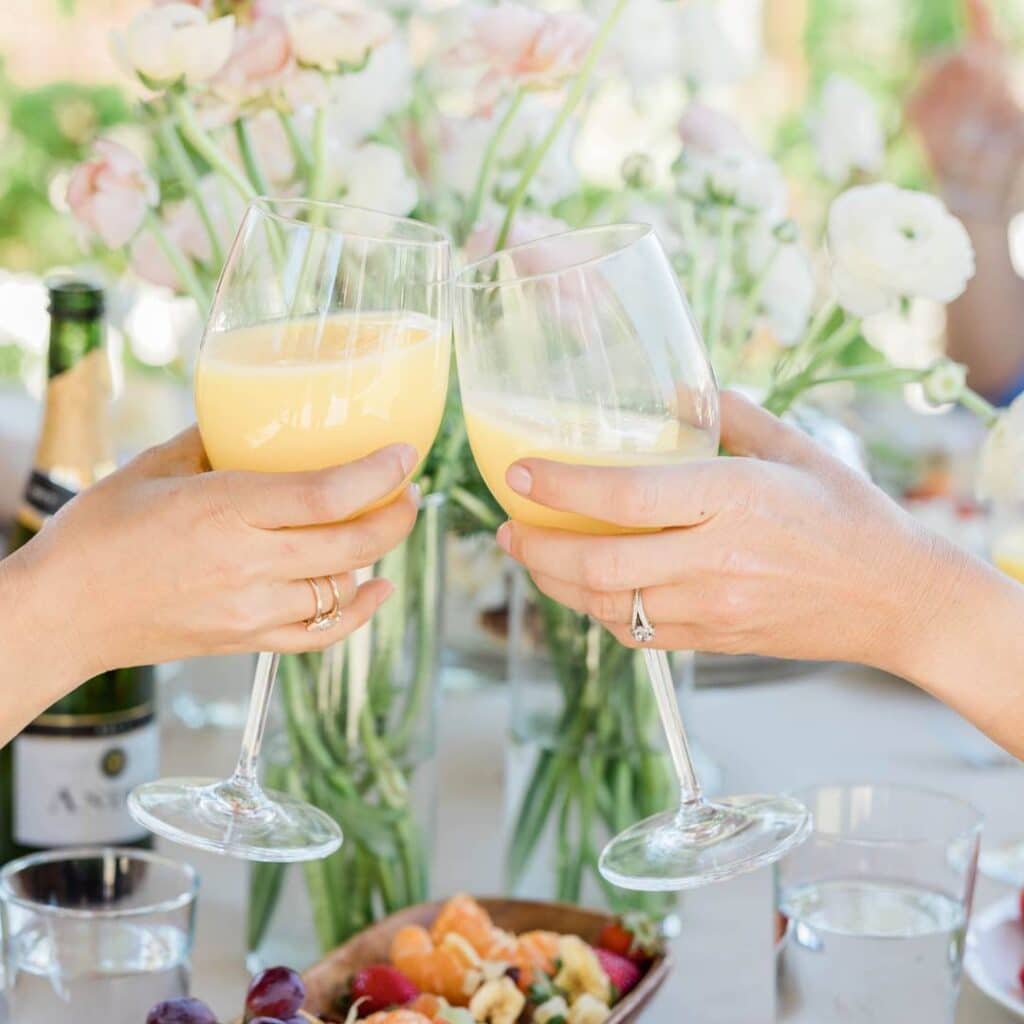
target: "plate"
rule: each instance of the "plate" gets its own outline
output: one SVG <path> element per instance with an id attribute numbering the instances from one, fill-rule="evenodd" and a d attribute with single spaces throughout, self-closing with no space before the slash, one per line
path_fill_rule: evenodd
<path id="1" fill-rule="evenodd" d="M 968 932 L 965 966 L 968 975 L 982 992 L 1020 1018 L 1024 1020 L 1024 992 L 1018 976 L 1024 961 L 1024 928 L 1020 920 L 1020 899 L 1016 895 L 1007 897 L 974 916 Z"/>
<path id="2" fill-rule="evenodd" d="M 432 902 L 411 906 L 379 921 L 353 937 L 303 974 L 307 989 L 304 1009 L 317 1015 L 329 1012 L 336 1004 L 350 977 L 362 966 L 387 961 L 392 937 L 402 926 L 413 924 L 429 927 L 443 906 L 443 902 Z M 555 902 L 478 897 L 478 902 L 487 910 L 496 926 L 515 933 L 538 929 L 574 934 L 593 945 L 604 925 L 616 919 L 608 913 Z M 667 953 L 654 959 L 634 989 L 614 1006 L 604 1024 L 626 1024 L 636 1019 L 665 979 L 670 969 L 670 957 Z"/>

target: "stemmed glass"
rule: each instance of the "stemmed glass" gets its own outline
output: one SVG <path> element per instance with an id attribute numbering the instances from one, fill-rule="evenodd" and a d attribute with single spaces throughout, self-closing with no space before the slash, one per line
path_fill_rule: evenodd
<path id="1" fill-rule="evenodd" d="M 338 204 L 260 198 L 248 207 L 226 263 L 207 323 L 196 372 L 195 395 L 199 427 L 212 468 L 274 472 L 309 470 L 349 462 L 395 442 L 410 443 L 424 457 L 434 440 L 443 414 L 450 358 L 450 246 L 446 235 L 424 224 Z M 297 861 L 328 856 L 343 839 L 337 823 L 325 813 L 287 794 L 262 790 L 256 774 L 279 655 L 260 653 L 237 766 L 229 779 L 184 778 L 159 780 L 136 788 L 128 799 L 132 816 L 151 831 L 189 845 L 260 861 Z"/>
<path id="2" fill-rule="evenodd" d="M 465 268 L 455 279 L 456 345 L 460 385 L 468 435 L 477 464 L 491 492 L 512 518 L 531 525 L 586 533 L 631 533 L 608 522 L 544 507 L 515 494 L 505 483 L 506 469 L 515 460 L 532 456 L 574 463 L 615 466 L 669 464 L 717 455 L 719 436 L 717 389 L 706 353 L 665 252 L 649 227 L 635 223 L 564 233 L 502 251 Z M 791 797 L 745 796 L 706 801 L 695 773 L 665 651 L 645 645 L 643 654 L 680 790 L 679 807 L 637 823 L 610 842 L 600 858 L 600 872 L 613 884 L 642 891 L 684 889 L 733 876 L 776 860 L 805 837 L 811 823 L 806 809 Z M 636 636 L 652 640 L 650 630 L 639 595 L 634 595 Z"/>

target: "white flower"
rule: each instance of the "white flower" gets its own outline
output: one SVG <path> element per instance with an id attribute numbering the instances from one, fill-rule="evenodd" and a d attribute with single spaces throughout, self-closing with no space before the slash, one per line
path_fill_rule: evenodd
<path id="1" fill-rule="evenodd" d="M 726 6 L 718 0 L 689 0 L 678 8 L 680 57 L 677 76 L 697 86 L 725 84 L 734 81 L 746 71 L 746 64 L 737 39 L 726 21 Z"/>
<path id="2" fill-rule="evenodd" d="M 768 321 L 778 341 L 783 344 L 793 344 L 801 338 L 811 316 L 815 297 L 816 287 L 810 256 L 799 242 L 780 242 L 775 232 L 765 225 L 759 225 L 750 233 L 746 256 L 748 269 L 755 278 L 764 277 L 759 300 L 759 311 Z"/>
<path id="3" fill-rule="evenodd" d="M 942 405 L 956 402 L 962 396 L 966 384 L 967 370 L 966 366 L 945 358 L 932 368 L 922 382 L 923 391 L 927 400 L 934 405 Z"/>
<path id="4" fill-rule="evenodd" d="M 727 152 L 750 152 L 754 151 L 742 128 L 729 116 L 707 105 L 695 101 L 688 104 L 678 123 L 678 135 L 688 151 L 709 155 Z"/>
<path id="5" fill-rule="evenodd" d="M 749 212 L 758 212 L 770 215 L 781 215 L 785 211 L 788 201 L 786 184 L 779 167 L 770 159 L 754 152 L 733 150 L 711 154 L 684 153 L 677 182 L 681 192 L 696 202 L 710 202 L 734 205 Z"/>
<path id="6" fill-rule="evenodd" d="M 945 306 L 932 300 L 917 298 L 912 300 L 904 306 L 897 305 L 881 313 L 867 317 L 862 321 L 861 330 L 866 341 L 884 355 L 891 366 L 922 370 L 931 365 L 943 355 L 944 335 L 946 321 Z"/>
<path id="7" fill-rule="evenodd" d="M 366 61 L 371 52 L 390 38 L 394 29 L 394 21 L 388 14 L 369 9 L 355 0 L 293 0 L 285 9 L 285 19 L 291 38 L 293 51 L 300 64 L 329 72 L 359 67 Z"/>
<path id="8" fill-rule="evenodd" d="M 390 147 L 376 143 L 367 143 L 352 151 L 344 160 L 344 165 L 341 169 L 345 185 L 344 201 L 350 205 L 397 215 L 405 215 L 411 212 L 418 200 L 417 182 L 408 174 L 400 152 Z"/>
<path id="9" fill-rule="evenodd" d="M 204 13 L 196 7 L 186 3 L 172 3 L 167 5 L 145 9 L 135 16 L 123 34 L 113 34 L 112 41 L 115 55 L 128 70 L 141 76 L 146 83 L 155 86 L 167 86 L 183 78 L 189 86 L 209 80 L 225 65 L 232 52 L 235 23 L 233 15 L 209 21 Z"/>
<path id="10" fill-rule="evenodd" d="M 981 449 L 976 489 L 979 499 L 1010 502 L 1024 501 L 1024 394 L 1022 394 L 1001 414 L 994 427 L 990 431 Z"/>
<path id="11" fill-rule="evenodd" d="M 828 238 L 833 280 L 839 303 L 854 315 L 865 316 L 891 309 L 902 298 L 924 297 L 947 303 L 961 295 L 975 270 L 973 247 L 963 226 L 936 197 L 881 183 L 848 189 L 831 204 L 828 217 Z"/>
<path id="12" fill-rule="evenodd" d="M 839 74 L 831 74 L 825 82 L 816 112 L 812 119 L 810 128 L 822 173 L 829 180 L 837 184 L 846 183 L 855 170 L 876 175 L 882 168 L 885 152 L 885 139 L 875 102 L 866 90 L 853 80 Z"/>
<path id="13" fill-rule="evenodd" d="M 333 138 L 353 145 L 364 141 L 386 118 L 407 106 L 412 97 L 413 67 L 407 47 L 401 39 L 397 37 L 385 43 L 372 53 L 365 68 L 357 72 L 336 77 L 331 83 L 328 131 Z"/>
<path id="14" fill-rule="evenodd" d="M 612 52 L 616 55 L 633 87 L 639 89 L 654 85 L 666 78 L 679 78 L 683 58 L 683 18 L 681 5 L 660 0 L 632 0 L 615 29 L 611 45 Z"/>

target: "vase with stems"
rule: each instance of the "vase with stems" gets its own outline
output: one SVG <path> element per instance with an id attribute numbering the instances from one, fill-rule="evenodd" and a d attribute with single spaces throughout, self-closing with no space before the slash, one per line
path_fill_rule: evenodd
<path id="1" fill-rule="evenodd" d="M 676 782 L 661 731 L 653 694 L 639 654 L 624 647 L 595 621 L 559 605 L 535 590 L 524 575 L 516 574 L 510 620 L 510 681 L 512 706 L 506 760 L 506 884 L 512 895 L 605 906 L 617 913 L 639 910 L 664 921 L 678 905 L 678 894 L 629 891 L 608 884 L 597 871 L 597 859 L 606 842 L 628 825 L 672 806 Z M 692 655 L 685 653 L 674 657 L 673 671 L 679 698 L 692 682 Z"/>
<path id="2" fill-rule="evenodd" d="M 247 937 L 250 968 L 281 962 L 304 967 L 383 915 L 427 898 L 436 803 L 436 746 L 439 656 L 443 621 L 445 498 L 437 493 L 426 495 L 415 529 L 401 546 L 385 556 L 372 571 L 395 583 L 395 593 L 367 626 L 322 653 L 282 657 L 279 677 L 282 729 L 267 755 L 266 783 L 310 802 L 335 818 L 345 835 L 341 848 L 326 859 L 291 865 L 263 863 L 251 864 Z"/>

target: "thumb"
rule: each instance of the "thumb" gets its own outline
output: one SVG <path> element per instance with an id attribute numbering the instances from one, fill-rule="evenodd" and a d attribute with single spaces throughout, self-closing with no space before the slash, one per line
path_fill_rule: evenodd
<path id="1" fill-rule="evenodd" d="M 811 466 L 821 461 L 824 453 L 806 434 L 758 406 L 736 391 L 727 390 L 720 393 L 721 438 L 722 446 L 731 454 L 796 465 Z"/>

